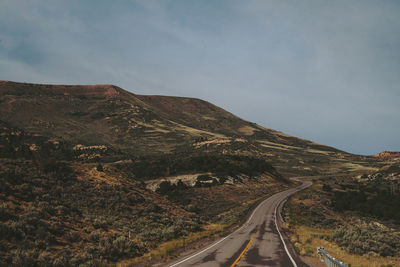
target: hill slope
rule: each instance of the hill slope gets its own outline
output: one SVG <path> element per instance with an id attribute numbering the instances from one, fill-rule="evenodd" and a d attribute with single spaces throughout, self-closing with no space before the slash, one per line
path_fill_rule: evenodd
<path id="1" fill-rule="evenodd" d="M 210 152 L 234 154 L 243 154 L 269 158 L 279 169 L 294 173 L 308 173 L 319 170 L 321 166 L 328 163 L 333 169 L 349 159 L 361 159 L 333 148 L 271 130 L 241 119 L 222 109 L 205 101 L 197 99 L 178 97 L 136 95 L 113 85 L 96 85 L 74 86 L 30 84 L 1 81 L 0 86 L 0 118 L 2 122 L 26 131 L 81 145 L 105 145 L 109 150 L 118 151 L 126 157 L 160 154 Z"/>
<path id="2" fill-rule="evenodd" d="M 0 85 L 0 261 L 0 266 L 63 266 L 85 264 L 90 266 L 110 263 L 142 256 L 151 260 L 158 257 L 169 257 L 175 249 L 204 237 L 217 234 L 238 222 L 256 202 L 291 185 L 286 176 L 349 171 L 370 170 L 366 163 L 377 159 L 351 155 L 332 148 L 291 136 L 247 122 L 216 106 L 198 99 L 176 97 L 136 95 L 112 85 L 67 86 L 18 83 L 2 81 Z"/>

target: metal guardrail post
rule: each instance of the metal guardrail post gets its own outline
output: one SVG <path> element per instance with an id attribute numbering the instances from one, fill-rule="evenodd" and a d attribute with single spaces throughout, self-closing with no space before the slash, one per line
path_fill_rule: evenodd
<path id="1" fill-rule="evenodd" d="M 342 262 L 332 256 L 327 252 L 325 250 L 323 247 L 318 247 L 317 250 L 317 255 L 320 256 L 322 262 L 323 261 L 329 267 L 350 267 Z"/>

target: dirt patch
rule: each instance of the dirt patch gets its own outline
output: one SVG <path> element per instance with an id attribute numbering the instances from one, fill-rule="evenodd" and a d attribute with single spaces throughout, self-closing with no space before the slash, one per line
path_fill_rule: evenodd
<path id="1" fill-rule="evenodd" d="M 241 133 L 245 135 L 249 135 L 247 136 L 253 135 L 255 131 L 259 131 L 258 130 L 250 126 L 245 126 L 241 127 L 237 130 Z"/>

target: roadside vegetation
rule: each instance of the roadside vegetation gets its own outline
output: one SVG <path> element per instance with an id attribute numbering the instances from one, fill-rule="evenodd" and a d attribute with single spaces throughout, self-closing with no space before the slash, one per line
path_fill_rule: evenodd
<path id="1" fill-rule="evenodd" d="M 64 266 L 73 265 L 92 266 L 111 265 L 121 261 L 149 265 L 160 259 L 175 257 L 176 251 L 188 248 L 188 243 L 201 244 L 235 226 L 259 200 L 289 187 L 290 183 L 285 177 L 357 170 L 371 170 L 380 165 L 375 158 L 354 155 L 282 133 L 243 120 L 207 102 L 191 98 L 136 95 L 112 85 L 71 86 L 0 82 L 0 266 Z M 346 191 L 329 182 L 316 199 L 311 195 L 304 197 L 304 206 L 294 207 L 293 218 L 292 225 L 306 223 L 309 217 L 314 228 L 322 224 L 333 229 L 339 227 L 333 205 L 335 192 Z M 336 209 L 348 209 L 341 201 L 347 201 L 348 195 L 338 195 Z M 310 207 L 308 202 L 319 203 L 320 199 L 324 201 L 324 211 Z M 356 207 L 350 207 L 344 214 L 359 212 Z M 333 216 L 325 217 L 325 211 L 332 211 Z M 383 202 L 383 210 L 393 204 Z M 367 200 L 374 196 L 365 190 Z M 186 180 L 179 181 L 178 176 L 186 176 Z"/>
<path id="2" fill-rule="evenodd" d="M 254 177 L 267 172 L 272 174 L 275 179 L 288 183 L 288 180 L 284 179 L 265 159 L 238 155 L 223 155 L 213 152 L 215 153 L 201 153 L 179 154 L 167 155 L 148 157 L 142 157 L 134 160 L 134 162 L 128 165 L 124 165 L 123 168 L 128 171 L 134 173 L 136 179 L 145 180 L 188 173 L 211 172 L 222 179 L 228 176 L 235 177 L 239 174 L 246 175 L 250 177 Z"/>
<path id="3" fill-rule="evenodd" d="M 139 258 L 135 261 L 150 261 L 173 257 L 178 249 L 184 248 L 194 241 L 211 238 L 240 220 L 259 199 L 285 188 L 280 181 L 285 181 L 266 161 L 246 157 L 210 154 L 197 155 L 193 157 L 178 156 L 147 158 L 142 158 L 123 165 L 107 163 L 116 154 L 111 150 L 105 150 L 102 146 L 80 147 L 66 142 L 56 141 L 2 125 L 0 147 L 0 266 L 97 266 L 114 263 L 126 259 Z M 181 182 L 174 184 L 166 182 L 160 184 L 156 193 L 145 188 L 144 180 L 165 175 L 168 169 L 170 173 L 185 173 L 191 171 L 207 170 L 217 176 L 200 175 L 194 187 Z M 100 158 L 81 158 L 82 153 L 89 155 L 98 154 Z M 229 176 L 235 183 L 225 183 Z"/>
<path id="4" fill-rule="evenodd" d="M 291 198 L 285 207 L 284 214 L 290 225 L 288 233 L 300 254 L 309 262 L 313 262 L 312 257 L 316 258 L 316 246 L 324 246 L 329 253 L 352 266 L 400 266 L 400 219 L 400 204 L 399 175 L 398 168 L 390 168 L 395 172 L 385 172 L 381 170 L 375 173 L 359 175 L 336 177 L 328 179 L 314 181 L 314 185 L 310 188 Z"/>

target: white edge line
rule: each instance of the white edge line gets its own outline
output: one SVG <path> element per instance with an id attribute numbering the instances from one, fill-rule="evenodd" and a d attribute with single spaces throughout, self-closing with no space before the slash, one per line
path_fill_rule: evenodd
<path id="1" fill-rule="evenodd" d="M 267 201 L 271 198 L 277 194 L 274 194 L 261 202 L 254 210 L 248 220 L 238 229 L 227 236 L 221 239 L 217 242 L 213 244 L 199 252 L 189 257 L 178 262 L 174 264 L 169 266 L 169 267 L 173 267 L 178 265 L 197 256 L 206 251 L 210 249 L 223 241 L 233 234 L 239 231 L 248 224 L 257 210 L 263 203 Z"/>
<path id="2" fill-rule="evenodd" d="M 275 210 L 275 222 L 276 228 L 280 237 L 281 240 L 284 246 L 285 250 L 291 261 L 293 265 L 293 266 L 297 267 L 297 264 L 296 263 L 289 252 L 285 242 L 280 231 L 278 227 L 277 220 L 277 209 L 279 205 L 282 201 L 280 201 L 276 207 Z"/>
<path id="3" fill-rule="evenodd" d="M 289 252 L 285 242 L 281 233 L 278 227 L 277 218 L 277 209 L 280 204 L 286 199 L 288 198 L 286 197 L 286 198 L 279 202 L 275 209 L 275 222 L 276 228 L 280 237 L 281 240 L 284 246 L 285 250 L 291 261 L 293 265 L 293 266 L 297 267 L 297 265 L 296 263 Z M 312 183 L 307 186 L 303 187 L 304 186 L 304 182 L 303 185 L 300 186 L 300 190 L 299 187 L 293 194 L 306 188 L 312 185 Z M 300 180 L 294 179 L 292 180 L 296 180 L 298 181 Z"/>
<path id="4" fill-rule="evenodd" d="M 278 194 L 285 192 L 286 191 L 282 191 L 271 196 L 261 202 L 254 210 L 247 221 L 238 229 L 227 236 L 221 239 L 215 243 L 206 248 L 201 251 L 182 260 L 169 266 L 169 267 L 173 267 L 178 265 L 193 258 L 210 249 L 220 243 L 226 239 L 230 236 L 239 231 L 248 224 L 254 215 L 258 208 L 264 204 L 267 201 Z M 294 261 L 288 251 L 285 243 L 278 228 L 278 232 L 285 247 L 285 249 L 293 263 L 295 267 L 297 267 L 296 263 Z M 298 181 L 300 181 L 296 179 L 292 179 Z M 296 192 L 299 191 L 298 189 Z M 290 190 L 292 189 L 287 189 Z M 275 218 L 276 220 L 276 215 Z"/>
<path id="5" fill-rule="evenodd" d="M 169 266 L 171 267 L 176 266 L 194 257 L 195 257 L 200 254 L 213 247 L 223 241 L 227 238 L 229 237 L 229 235 L 224 238 L 223 238 L 217 242 L 201 251 L 181 261 L 172 265 Z"/>

